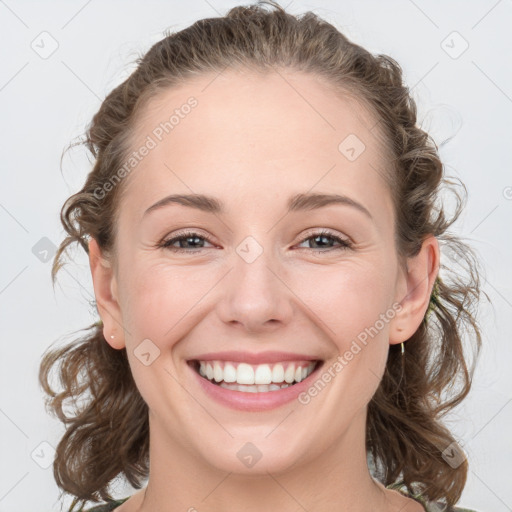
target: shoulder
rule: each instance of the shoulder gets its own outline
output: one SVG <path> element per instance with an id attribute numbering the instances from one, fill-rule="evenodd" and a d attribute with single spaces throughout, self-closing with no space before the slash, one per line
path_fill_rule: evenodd
<path id="1" fill-rule="evenodd" d="M 429 512 L 443 512 L 446 510 L 441 502 L 426 502 L 426 511 Z M 478 512 L 473 509 L 462 508 L 456 506 L 449 509 L 449 512 Z"/>
<path id="2" fill-rule="evenodd" d="M 405 489 L 401 487 L 389 486 L 387 488 L 395 489 L 407 496 L 417 500 L 422 504 L 426 512 L 445 512 L 442 502 L 430 502 L 417 495 L 416 496 L 412 495 Z M 120 506 L 125 501 L 130 497 L 127 497 L 122 499 L 116 500 L 103 504 L 101 504 L 85 510 L 82 512 L 109 512 Z M 477 512 L 476 510 L 458 507 L 453 507 L 449 512 Z"/>
<path id="3" fill-rule="evenodd" d="M 472 509 L 463 508 L 456 506 L 453 507 L 448 510 L 442 502 L 430 502 L 425 500 L 421 502 L 427 512 L 478 512 Z"/>
<path id="4" fill-rule="evenodd" d="M 101 504 L 88 509 L 86 509 L 82 512 L 109 512 L 113 510 L 118 507 L 127 500 L 128 500 L 129 496 L 125 498 L 111 501 L 107 503 Z"/>
<path id="5" fill-rule="evenodd" d="M 451 508 L 447 510 L 445 505 L 441 502 L 428 501 L 420 495 L 411 494 L 403 483 L 388 485 L 386 488 L 395 490 L 399 492 L 405 496 L 409 497 L 417 501 L 422 505 L 426 512 L 477 512 L 475 510 L 456 506 Z"/>

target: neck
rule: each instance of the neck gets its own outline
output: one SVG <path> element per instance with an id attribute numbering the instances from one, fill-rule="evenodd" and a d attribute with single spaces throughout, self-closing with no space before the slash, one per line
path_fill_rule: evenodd
<path id="1" fill-rule="evenodd" d="M 285 470 L 275 471 L 259 469 L 257 464 L 251 469 L 251 473 L 245 474 L 221 470 L 208 464 L 197 453 L 190 450 L 177 440 L 169 438 L 164 426 L 150 416 L 150 475 L 147 487 L 140 498 L 138 512 L 174 512 L 186 510 L 192 512 L 207 510 L 211 512 L 222 512 L 240 510 L 247 512 L 259 512 L 263 510 L 279 510 L 283 512 L 295 512 L 300 509 L 318 512 L 344 511 L 361 512 L 369 510 L 385 511 L 387 491 L 371 477 L 366 463 L 365 430 L 366 411 L 364 410 L 332 446 L 324 446 L 323 451 L 313 458 L 307 452 L 300 461 L 296 461 Z"/>

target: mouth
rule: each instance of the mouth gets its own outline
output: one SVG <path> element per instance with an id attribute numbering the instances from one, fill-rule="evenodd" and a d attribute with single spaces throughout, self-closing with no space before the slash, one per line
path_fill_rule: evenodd
<path id="1" fill-rule="evenodd" d="M 201 378 L 215 385 L 228 390 L 246 393 L 267 393 L 279 391 L 288 387 L 292 387 L 305 380 L 323 364 L 323 360 L 300 360 L 261 364 L 250 364 L 245 362 L 224 360 L 196 360 L 188 360 L 188 363 Z"/>

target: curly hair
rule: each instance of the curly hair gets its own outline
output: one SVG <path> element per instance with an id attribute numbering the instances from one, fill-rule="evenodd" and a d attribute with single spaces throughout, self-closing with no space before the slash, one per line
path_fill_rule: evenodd
<path id="1" fill-rule="evenodd" d="M 443 459 L 443 451 L 456 441 L 441 419 L 468 395 L 482 339 L 475 312 L 480 300 L 480 264 L 473 249 L 459 237 L 448 231 L 465 206 L 467 190 L 461 182 L 464 193 L 455 190 L 456 183 L 445 176 L 437 145 L 418 125 L 416 104 L 402 78 L 402 68 L 389 55 L 374 55 L 351 41 L 334 26 L 311 12 L 293 16 L 272 0 L 255 5 L 234 7 L 223 17 L 203 19 L 178 32 L 168 33 L 137 60 L 137 67 L 129 77 L 110 92 L 88 126 L 83 141 L 95 161 L 81 190 L 67 199 L 59 214 L 66 233 L 53 260 L 52 275 L 53 286 L 69 245 L 78 242 L 88 255 L 88 237 L 94 237 L 104 253 L 114 255 L 117 215 L 123 182 L 99 198 L 97 190 L 110 180 L 126 160 L 139 115 L 149 99 L 198 75 L 242 67 L 268 73 L 278 69 L 300 70 L 325 80 L 336 91 L 351 94 L 377 118 L 387 152 L 392 156 L 386 177 L 394 204 L 396 252 L 402 263 L 418 253 L 426 236 L 434 235 L 440 242 L 442 257 L 429 309 L 402 356 L 399 345 L 390 346 L 384 375 L 367 408 L 366 447 L 380 481 L 386 486 L 401 481 L 411 491 L 452 506 L 459 500 L 466 482 L 468 468 L 467 459 L 454 468 Z M 149 434 L 148 409 L 133 380 L 125 349 L 115 350 L 105 341 L 101 321 L 82 329 L 89 331 L 65 346 L 46 350 L 39 369 L 39 381 L 45 392 L 46 408 L 67 426 L 57 448 L 53 469 L 58 487 L 75 497 L 71 510 L 77 502 L 111 500 L 108 487 L 116 477 L 123 476 L 135 488 L 140 488 L 149 471 Z M 445 189 L 450 189 L 456 198 L 454 211 L 449 215 L 440 198 Z M 50 371 L 57 366 L 61 385 L 57 393 L 50 384 Z M 68 403 L 75 405 L 71 412 L 63 412 Z M 466 352 L 472 348 L 473 361 Z"/>

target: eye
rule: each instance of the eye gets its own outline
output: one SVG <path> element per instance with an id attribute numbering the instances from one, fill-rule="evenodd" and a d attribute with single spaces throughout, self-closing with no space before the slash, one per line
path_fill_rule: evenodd
<path id="1" fill-rule="evenodd" d="M 158 247 L 165 248 L 170 250 L 174 252 L 191 252 L 191 251 L 183 247 L 183 244 L 196 244 L 202 240 L 205 240 L 211 243 L 209 239 L 194 232 L 186 232 L 167 240 L 165 240 L 158 244 Z M 177 242 L 179 241 L 180 247 L 172 247 Z M 192 252 L 200 252 L 202 247 L 196 248 L 197 250 Z"/>
<path id="2" fill-rule="evenodd" d="M 201 235 L 196 232 L 190 231 L 180 234 L 168 240 L 164 240 L 158 244 L 158 247 L 168 249 L 174 252 L 200 252 L 205 248 L 197 245 L 205 241 L 209 243 L 213 243 L 208 238 Z M 320 249 L 328 249 L 319 251 L 316 247 L 305 249 L 323 253 L 332 250 L 344 250 L 352 248 L 352 243 L 348 240 L 342 238 L 326 230 L 322 230 L 312 234 L 300 242 L 301 244 L 308 241 L 313 240 L 315 245 L 320 245 Z M 331 247 L 326 244 L 327 239 L 338 243 L 339 247 Z M 179 248 L 173 245 L 179 242 Z M 186 244 L 190 244 L 188 248 Z"/>
<path id="3" fill-rule="evenodd" d="M 315 245 L 320 245 L 320 247 L 326 248 L 329 250 L 316 251 L 322 253 L 326 252 L 330 252 L 330 250 L 344 250 L 352 248 L 352 242 L 348 240 L 342 238 L 326 230 L 322 230 L 312 234 L 306 238 L 301 241 L 301 244 L 308 241 L 313 240 Z M 325 245 L 326 241 L 329 239 L 339 243 L 341 245 L 337 247 L 330 247 Z M 306 248 L 306 249 L 315 251 L 316 248 Z"/>

